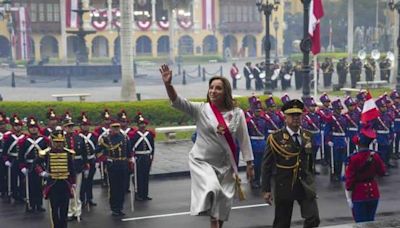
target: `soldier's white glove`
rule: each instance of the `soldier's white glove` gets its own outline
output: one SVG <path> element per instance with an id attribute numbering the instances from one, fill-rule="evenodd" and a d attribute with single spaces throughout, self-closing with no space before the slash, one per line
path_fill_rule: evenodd
<path id="1" fill-rule="evenodd" d="M 85 178 L 88 178 L 89 174 L 89 169 L 86 170 L 85 169 L 83 173 Z"/>
<path id="2" fill-rule="evenodd" d="M 72 188 L 75 189 L 77 188 L 77 185 L 76 184 L 72 184 Z"/>
<path id="3" fill-rule="evenodd" d="M 25 167 L 21 169 L 21 171 L 26 177 L 28 173 L 27 167 L 26 169 Z"/>
<path id="4" fill-rule="evenodd" d="M 39 175 L 44 178 L 50 177 L 49 176 L 49 175 L 46 171 L 42 171 Z"/>
<path id="5" fill-rule="evenodd" d="M 346 201 L 347 201 L 349 208 L 353 209 L 351 208 L 353 208 L 353 203 L 351 198 L 352 192 L 348 190 L 345 190 Z"/>
<path id="6" fill-rule="evenodd" d="M 135 157 L 131 157 L 130 161 L 134 164 L 136 163 L 136 161 Z"/>
<path id="7" fill-rule="evenodd" d="M 11 167 L 12 165 L 10 161 L 5 161 L 5 165 L 8 167 Z"/>
<path id="8" fill-rule="evenodd" d="M 349 200 L 349 198 L 347 201 L 349 208 L 353 209 L 351 208 L 353 208 L 353 204 L 351 199 Z"/>
<path id="9" fill-rule="evenodd" d="M 332 141 L 329 141 L 328 144 L 330 147 L 334 147 L 332 146 L 334 145 Z"/>

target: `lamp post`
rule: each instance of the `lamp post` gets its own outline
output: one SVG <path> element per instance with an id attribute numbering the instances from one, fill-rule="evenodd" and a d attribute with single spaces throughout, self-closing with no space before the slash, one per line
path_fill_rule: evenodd
<path id="1" fill-rule="evenodd" d="M 396 85 L 396 90 L 399 91 L 400 91 L 400 66 L 399 68 L 400 60 L 400 34 L 398 35 L 397 44 L 398 51 L 397 68 Z M 400 19 L 400 1 L 397 1 L 395 4 L 394 0 L 389 0 L 389 2 L 388 4 L 390 9 L 393 10 L 397 10 Z M 400 32 L 400 29 L 399 30 Z"/>
<path id="2" fill-rule="evenodd" d="M 264 3 L 264 0 L 257 0 L 256 5 L 259 11 L 260 12 L 264 13 L 265 17 L 266 31 L 264 43 L 265 57 L 265 65 L 264 63 L 265 71 L 265 75 L 266 75 L 265 79 L 264 94 L 272 94 L 272 83 L 271 78 L 272 74 L 270 56 L 271 43 L 270 40 L 270 27 L 269 23 L 272 12 L 274 10 L 276 11 L 280 2 L 279 0 L 274 0 L 273 3 L 268 0 Z"/>
<path id="3" fill-rule="evenodd" d="M 275 30 L 275 37 L 276 43 L 275 41 L 276 46 L 276 50 L 274 51 L 276 51 L 275 56 L 276 60 L 278 57 L 278 34 L 279 22 L 276 16 L 273 23 L 273 26 Z"/>
<path id="4" fill-rule="evenodd" d="M 303 78 L 303 98 L 310 97 L 310 74 L 309 55 L 312 43 L 310 36 L 308 32 L 309 26 L 309 14 L 310 4 L 311 0 L 301 0 L 303 4 L 304 19 L 303 22 L 303 38 L 300 44 L 300 48 L 303 53 L 303 66 L 302 70 Z"/>

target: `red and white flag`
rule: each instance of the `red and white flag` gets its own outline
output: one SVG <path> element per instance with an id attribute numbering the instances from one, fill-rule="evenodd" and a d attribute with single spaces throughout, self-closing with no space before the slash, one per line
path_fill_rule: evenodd
<path id="1" fill-rule="evenodd" d="M 202 29 L 209 30 L 213 30 L 215 26 L 215 0 L 202 0 Z"/>
<path id="2" fill-rule="evenodd" d="M 311 37 L 312 42 L 312 46 L 311 50 L 314 55 L 318 54 L 319 53 L 321 48 L 320 39 L 320 20 L 324 15 L 322 0 L 312 0 L 310 5 L 309 18 L 309 34 Z"/>
<path id="3" fill-rule="evenodd" d="M 375 102 L 370 93 L 370 91 L 368 91 L 366 97 L 366 101 L 365 101 L 361 115 L 361 122 L 364 124 L 380 116 L 380 113 L 377 107 Z"/>
<path id="4" fill-rule="evenodd" d="M 78 26 L 78 17 L 77 13 L 72 11 L 78 9 L 78 0 L 66 0 L 66 8 L 65 6 L 66 12 L 66 27 L 69 28 L 77 28 Z"/>
<path id="5" fill-rule="evenodd" d="M 28 10 L 24 7 L 11 7 L 12 14 L 11 21 L 12 19 L 13 28 L 11 31 L 11 43 L 15 51 L 16 56 L 14 57 L 18 60 L 30 60 L 31 40 L 31 24 L 29 15 Z"/>

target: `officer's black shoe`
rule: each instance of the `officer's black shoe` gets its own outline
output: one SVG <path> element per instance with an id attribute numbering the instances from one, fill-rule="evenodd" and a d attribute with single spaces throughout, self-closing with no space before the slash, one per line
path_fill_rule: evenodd
<path id="1" fill-rule="evenodd" d="M 120 216 L 119 212 L 117 211 L 112 211 L 112 216 Z"/>
<path id="2" fill-rule="evenodd" d="M 144 199 L 138 196 L 135 196 L 135 200 L 138 201 L 144 201 Z"/>
<path id="3" fill-rule="evenodd" d="M 25 212 L 26 211 L 28 213 L 33 213 L 34 212 L 34 208 L 26 208 Z"/>
<path id="4" fill-rule="evenodd" d="M 91 206 L 97 206 L 97 203 L 96 203 L 91 200 L 87 202 L 89 203 L 88 204 Z"/>
<path id="5" fill-rule="evenodd" d="M 316 175 L 320 175 L 320 172 L 316 171 L 313 173 Z"/>
<path id="6" fill-rule="evenodd" d="M 45 208 L 41 207 L 37 207 L 37 211 L 40 212 L 45 212 L 46 211 Z"/>
<path id="7" fill-rule="evenodd" d="M 148 196 L 144 199 L 147 200 L 152 200 L 152 198 Z"/>
<path id="8" fill-rule="evenodd" d="M 124 212 L 120 211 L 118 212 L 120 216 L 124 216 L 126 214 Z"/>

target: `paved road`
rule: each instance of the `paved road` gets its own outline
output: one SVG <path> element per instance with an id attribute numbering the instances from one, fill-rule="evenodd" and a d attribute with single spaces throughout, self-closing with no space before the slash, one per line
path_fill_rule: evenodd
<path id="1" fill-rule="evenodd" d="M 115 218 L 110 215 L 107 199 L 107 190 L 97 185 L 95 189 L 95 198 L 99 205 L 89 212 L 84 209 L 83 220 L 79 225 L 76 221 L 69 223 L 69 227 L 75 228 L 82 227 L 94 227 L 98 228 L 119 227 L 123 228 L 134 227 L 173 228 L 182 228 L 189 227 L 194 228 L 207 227 L 209 220 L 205 217 L 188 216 L 190 197 L 190 179 L 186 177 L 164 177 L 151 179 L 150 186 L 150 193 L 154 200 L 145 202 L 137 202 L 134 214 L 129 211 L 129 205 L 126 200 L 125 209 L 127 215 L 123 218 Z M 351 215 L 347 206 L 341 184 L 330 184 L 327 176 L 322 175 L 317 177 L 318 193 L 319 197 L 318 201 L 321 219 L 321 226 L 352 223 Z M 248 199 L 242 202 L 235 202 L 234 206 L 239 208 L 232 211 L 229 222 L 223 227 L 238 228 L 253 228 L 270 227 L 273 219 L 273 207 L 264 206 L 258 191 L 251 191 L 246 184 L 245 188 Z M 24 205 L 10 205 L 0 200 L 0 222 L 2 228 L 11 228 L 28 226 L 32 228 L 38 228 L 49 227 L 48 212 L 41 214 L 24 214 Z M 400 186 L 400 172 L 396 169 L 393 174 L 380 180 L 382 198 L 379 205 L 377 220 L 385 220 L 395 218 L 400 215 L 399 206 L 400 200 L 398 196 L 398 190 Z M 301 227 L 302 223 L 297 204 L 294 210 L 292 227 Z M 144 218 L 149 216 L 156 216 L 152 218 Z M 170 215 L 178 212 L 178 215 Z"/>

